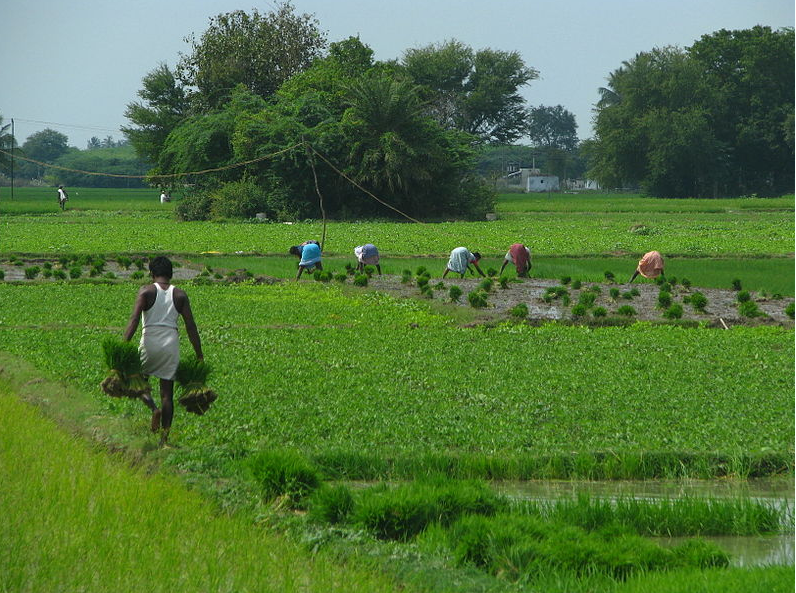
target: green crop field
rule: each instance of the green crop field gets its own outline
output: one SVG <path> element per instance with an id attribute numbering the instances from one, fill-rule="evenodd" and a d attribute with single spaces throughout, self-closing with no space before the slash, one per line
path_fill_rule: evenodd
<path id="1" fill-rule="evenodd" d="M 0 535 L 14 552 L 0 567 L 0 590 L 17 590 L 48 557 L 53 561 L 33 592 L 60 586 L 96 591 L 84 581 L 123 582 L 124 569 L 145 589 L 144 567 L 130 559 L 108 574 L 89 566 L 69 574 L 74 549 L 105 529 L 101 520 L 70 508 L 67 492 L 96 504 L 132 509 L 137 497 L 177 497 L 212 531 L 184 540 L 169 532 L 158 549 L 209 557 L 206 573 L 229 589 L 256 588 L 246 569 L 226 575 L 227 550 L 213 545 L 228 532 L 247 543 L 262 529 L 276 539 L 266 565 L 299 564 L 307 578 L 284 587 L 305 590 L 352 580 L 352 590 L 369 590 L 367 571 L 386 572 L 387 583 L 408 591 L 686 591 L 698 579 L 705 591 L 792 590 L 793 566 L 736 566 L 718 544 L 694 540 L 666 549 L 648 538 L 669 532 L 686 536 L 793 533 L 793 512 L 743 495 L 737 500 L 696 499 L 610 503 L 581 497 L 540 506 L 507 501 L 490 490 L 492 480 L 694 480 L 737 482 L 763 477 L 792 484 L 794 444 L 794 333 L 791 325 L 734 326 L 730 330 L 643 323 L 606 327 L 490 321 L 452 312 L 438 301 L 396 298 L 346 284 L 177 281 L 189 294 L 219 399 L 203 417 L 177 409 L 170 450 L 155 450 L 157 438 L 148 432 L 149 413 L 141 402 L 103 396 L 101 339 L 123 333 L 140 280 L 7 280 L 0 280 L 0 441 L 0 473 L 15 495 L 0 501 L 12 521 Z M 667 258 L 667 274 L 690 279 L 694 286 L 728 288 L 737 277 L 746 289 L 793 296 L 794 199 L 657 200 L 625 195 L 527 196 L 501 195 L 495 222 L 329 222 L 327 230 L 325 269 L 342 270 L 358 243 L 377 243 L 387 275 L 423 265 L 439 277 L 450 249 L 463 244 L 486 255 L 483 267 L 498 267 L 509 244 L 524 241 L 534 252 L 533 276 L 598 282 L 608 270 L 624 283 L 641 253 L 656 248 Z M 58 212 L 52 188 L 17 189 L 13 204 L 5 187 L 0 194 L 0 263 L 6 271 L 31 258 L 56 264 L 59 256 L 178 254 L 193 265 L 287 278 L 296 272 L 287 247 L 321 235 L 322 223 L 176 222 L 172 204 L 160 205 L 154 190 L 71 190 L 67 212 Z M 175 473 L 214 503 L 202 508 L 197 494 L 169 489 L 141 473 L 120 472 L 77 447 L 8 400 L 21 393 L 76 431 L 149 462 L 155 473 Z M 141 514 L 140 524 L 118 521 L 119 541 L 149 541 L 153 518 Z M 76 482 L 56 469 L 70 464 L 87 470 L 93 480 Z M 36 374 L 14 384 L 15 361 Z M 195 585 L 175 578 L 168 590 L 189 591 Z M 257 560 L 256 546 L 243 543 L 246 563 Z M 45 545 L 47 530 L 64 535 Z M 341 577 L 327 561 L 352 571 Z"/>

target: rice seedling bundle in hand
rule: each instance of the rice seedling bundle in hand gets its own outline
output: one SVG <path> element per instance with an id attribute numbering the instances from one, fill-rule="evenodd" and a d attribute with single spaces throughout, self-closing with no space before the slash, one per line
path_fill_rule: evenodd
<path id="1" fill-rule="evenodd" d="M 177 401 L 188 411 L 200 415 L 204 414 L 209 408 L 213 401 L 217 400 L 217 394 L 206 386 L 206 381 L 212 370 L 210 365 L 193 357 L 180 360 L 175 377 L 183 392 Z"/>
<path id="2" fill-rule="evenodd" d="M 138 347 L 130 342 L 109 336 L 103 339 L 102 346 L 105 363 L 108 369 L 108 374 L 100 385 L 103 391 L 112 397 L 129 397 L 136 398 L 151 394 L 151 387 L 142 375 L 140 358 Z"/>

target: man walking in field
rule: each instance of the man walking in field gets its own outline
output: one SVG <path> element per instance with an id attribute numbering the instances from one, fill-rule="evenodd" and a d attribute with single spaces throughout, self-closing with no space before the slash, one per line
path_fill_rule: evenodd
<path id="1" fill-rule="evenodd" d="M 154 433 L 162 429 L 160 443 L 162 447 L 166 445 L 173 417 L 174 406 L 173 402 L 174 380 L 179 360 L 179 336 L 177 326 L 177 318 L 182 315 L 188 337 L 198 359 L 203 360 L 201 342 L 187 295 L 184 291 L 170 284 L 173 273 L 172 263 L 168 258 L 160 256 L 151 261 L 149 267 L 153 283 L 143 286 L 138 292 L 127 328 L 124 333 L 124 340 L 129 341 L 136 332 L 140 318 L 142 325 L 142 333 L 139 348 L 144 376 L 155 375 L 160 381 L 161 408 L 157 407 L 150 395 L 142 398 L 152 412 L 151 429 Z"/>

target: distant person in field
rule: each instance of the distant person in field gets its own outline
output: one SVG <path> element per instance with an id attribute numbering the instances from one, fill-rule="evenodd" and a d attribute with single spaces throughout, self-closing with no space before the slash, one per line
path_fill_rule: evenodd
<path id="1" fill-rule="evenodd" d="M 530 249 L 523 244 L 519 243 L 511 244 L 510 250 L 506 253 L 500 272 L 501 275 L 508 264 L 513 264 L 516 269 L 518 277 L 527 277 L 532 266 Z"/>
<path id="2" fill-rule="evenodd" d="M 160 256 L 150 262 L 149 268 L 153 283 L 143 286 L 138 292 L 127 328 L 124 333 L 124 340 L 129 341 L 136 332 L 140 319 L 142 324 L 142 333 L 139 348 L 144 376 L 153 375 L 159 379 L 161 405 L 159 409 L 150 395 L 142 398 L 146 406 L 152 411 L 151 429 L 154 433 L 161 429 L 160 446 L 166 445 L 172 423 L 174 407 L 173 401 L 174 379 L 180 357 L 177 318 L 182 315 L 188 337 L 198 359 L 203 360 L 201 341 L 186 292 L 170 284 L 173 273 L 172 263 L 168 258 Z"/>
<path id="3" fill-rule="evenodd" d="M 62 211 L 65 210 L 65 205 L 68 198 L 68 193 L 64 190 L 63 185 L 59 185 L 58 190 L 58 199 L 59 205 Z"/>
<path id="4" fill-rule="evenodd" d="M 639 274 L 646 278 L 655 278 L 659 276 L 665 279 L 664 272 L 664 264 L 663 259 L 660 253 L 656 251 L 652 251 L 643 255 L 634 273 L 628 282 L 632 283 Z"/>
<path id="5" fill-rule="evenodd" d="M 368 243 L 367 244 L 355 247 L 354 253 L 357 258 L 357 270 L 361 272 L 363 271 L 366 265 L 372 265 L 376 267 L 379 275 L 382 274 L 380 266 L 380 258 L 378 250 L 375 245 Z"/>
<path id="6" fill-rule="evenodd" d="M 169 195 L 164 191 L 161 192 L 160 198 L 160 202 L 161 204 L 166 203 L 171 201 L 171 199 Z"/>
<path id="7" fill-rule="evenodd" d="M 315 269 L 322 270 L 321 251 L 319 243 L 313 240 L 309 240 L 297 246 L 290 246 L 289 253 L 300 258 L 296 279 L 298 281 L 304 271 L 311 272 Z"/>
<path id="8" fill-rule="evenodd" d="M 469 270 L 471 274 L 475 274 L 470 266 L 471 264 L 478 271 L 481 276 L 485 276 L 478 264 L 481 258 L 481 254 L 477 252 L 471 252 L 465 247 L 457 247 L 451 252 L 446 269 L 442 277 L 445 278 L 449 272 L 454 272 L 460 274 L 463 279 L 465 273 Z"/>

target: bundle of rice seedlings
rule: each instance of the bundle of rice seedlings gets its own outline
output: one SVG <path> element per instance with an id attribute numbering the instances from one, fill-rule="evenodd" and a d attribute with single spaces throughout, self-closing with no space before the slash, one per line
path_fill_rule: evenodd
<path id="1" fill-rule="evenodd" d="M 102 346 L 105 363 L 108 369 L 108 374 L 100 385 L 103 391 L 112 397 L 128 397 L 137 398 L 151 393 L 151 387 L 141 374 L 141 364 L 139 352 L 137 346 L 133 343 L 109 336 L 103 339 Z"/>
<path id="2" fill-rule="evenodd" d="M 200 415 L 205 413 L 217 398 L 217 394 L 206 386 L 206 381 L 212 370 L 210 365 L 193 357 L 189 357 L 180 361 L 175 378 L 183 392 L 177 401 L 188 411 Z"/>

